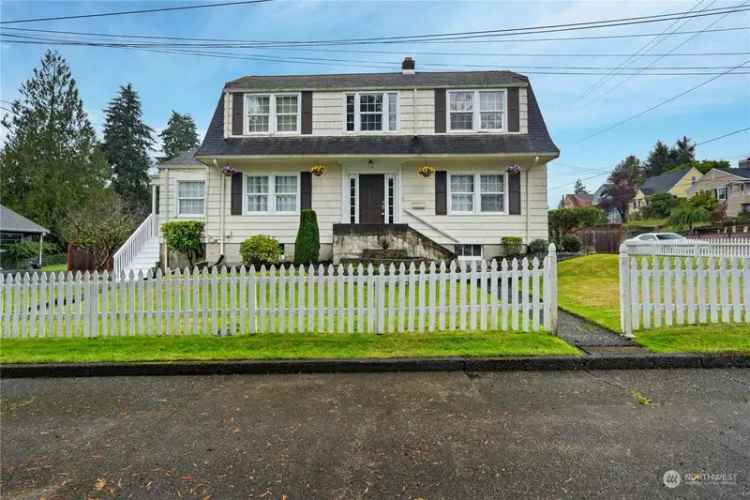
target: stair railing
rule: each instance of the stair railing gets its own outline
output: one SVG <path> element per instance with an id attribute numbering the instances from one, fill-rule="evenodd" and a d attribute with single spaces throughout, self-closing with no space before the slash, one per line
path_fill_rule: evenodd
<path id="1" fill-rule="evenodd" d="M 158 237 L 158 223 L 156 217 L 151 213 L 138 227 L 118 250 L 113 257 L 113 274 L 115 279 L 119 279 L 122 273 L 134 260 L 147 243 L 153 238 Z"/>

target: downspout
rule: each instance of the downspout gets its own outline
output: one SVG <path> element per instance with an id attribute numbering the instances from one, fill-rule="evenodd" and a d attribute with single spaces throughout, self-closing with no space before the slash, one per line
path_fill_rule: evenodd
<path id="1" fill-rule="evenodd" d="M 531 169 L 535 167 L 538 162 L 539 158 L 538 156 L 535 156 L 533 165 L 527 169 L 526 168 L 524 183 L 525 197 L 524 206 L 525 204 L 524 213 L 525 237 L 527 246 L 530 243 L 529 236 L 529 173 Z"/>

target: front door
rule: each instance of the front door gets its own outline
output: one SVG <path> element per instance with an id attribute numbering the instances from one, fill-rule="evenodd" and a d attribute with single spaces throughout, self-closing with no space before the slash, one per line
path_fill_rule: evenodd
<path id="1" fill-rule="evenodd" d="M 384 191 L 384 186 L 385 176 L 382 174 L 361 174 L 359 177 L 359 223 L 364 224 L 384 224 L 385 220 Z"/>

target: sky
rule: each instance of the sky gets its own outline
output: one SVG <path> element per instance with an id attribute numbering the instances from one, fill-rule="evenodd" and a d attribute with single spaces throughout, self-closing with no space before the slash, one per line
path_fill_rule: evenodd
<path id="1" fill-rule="evenodd" d="M 418 71 L 452 69 L 510 69 L 529 76 L 552 137 L 562 152 L 558 160 L 550 163 L 548 203 L 553 208 L 579 177 L 592 192 L 606 179 L 606 172 L 629 154 L 645 159 L 658 138 L 669 145 L 685 134 L 698 143 L 750 126 L 750 75 L 727 74 L 632 120 L 617 124 L 716 76 L 712 75 L 626 76 L 532 74 L 533 71 L 576 72 L 577 67 L 613 68 L 621 65 L 632 73 L 651 64 L 649 72 L 671 71 L 667 67 L 711 67 L 705 71 L 718 73 L 750 60 L 750 30 L 663 36 L 663 31 L 699 31 L 707 28 L 750 27 L 750 11 L 679 21 L 523 37 L 527 38 L 645 34 L 655 36 L 590 40 L 401 44 L 281 49 L 213 49 L 242 56 L 254 55 L 338 59 L 321 64 L 230 59 L 119 48 L 27 45 L 0 42 L 0 100 L 11 101 L 18 97 L 19 86 L 30 77 L 47 47 L 56 48 L 68 61 L 90 119 L 101 136 L 105 108 L 122 84 L 132 83 L 142 100 L 144 121 L 157 132 L 163 129 L 172 110 L 192 115 L 202 136 L 206 130 L 224 82 L 246 75 L 347 73 L 398 71 L 404 55 L 414 57 Z M 318 40 L 498 29 L 653 15 L 742 4 L 742 0 L 636 1 L 350 1 L 276 0 L 265 3 L 168 12 L 15 24 L 11 27 L 95 33 L 256 40 Z M 0 16 L 3 21 L 198 4 L 190 1 L 0 1 Z M 727 159 L 736 167 L 737 159 L 750 156 L 750 130 L 697 147 L 698 159 Z M 703 55 L 651 56 L 670 52 L 674 54 L 732 52 L 745 54 L 710 56 Z M 528 67 L 563 66 L 564 70 Z M 624 54 L 642 53 L 629 61 Z"/>

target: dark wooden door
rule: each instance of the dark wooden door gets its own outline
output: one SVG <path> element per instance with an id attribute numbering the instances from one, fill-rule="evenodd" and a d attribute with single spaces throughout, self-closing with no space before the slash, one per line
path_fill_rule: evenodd
<path id="1" fill-rule="evenodd" d="M 384 174 L 365 174 L 359 176 L 359 223 L 364 224 L 384 224 L 385 220 L 384 215 L 385 210 L 384 203 Z"/>

